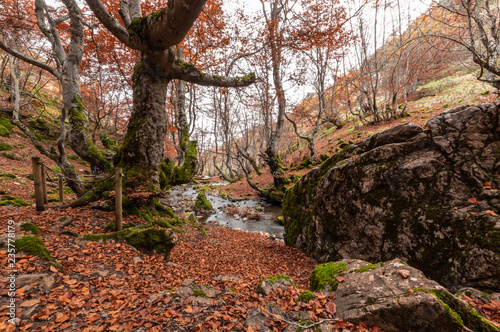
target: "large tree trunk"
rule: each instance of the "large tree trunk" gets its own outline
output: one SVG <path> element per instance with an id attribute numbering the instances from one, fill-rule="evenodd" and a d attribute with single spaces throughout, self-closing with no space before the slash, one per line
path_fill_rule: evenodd
<path id="1" fill-rule="evenodd" d="M 118 160 L 118 166 L 123 167 L 129 177 L 137 177 L 141 184 L 150 187 L 159 188 L 159 178 L 158 173 L 163 157 L 164 145 L 167 129 L 167 123 L 165 107 L 167 88 L 169 79 L 155 68 L 158 60 L 165 60 L 166 54 L 160 52 L 156 53 L 143 54 L 141 60 L 136 63 L 133 76 L 133 103 L 134 107 L 128 124 L 127 131 Z"/>

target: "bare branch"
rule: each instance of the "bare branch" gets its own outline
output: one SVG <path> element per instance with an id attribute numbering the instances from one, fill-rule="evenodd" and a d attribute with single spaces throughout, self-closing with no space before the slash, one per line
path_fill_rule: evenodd
<path id="1" fill-rule="evenodd" d="M 23 61 L 43 69 L 47 71 L 59 80 L 60 79 L 60 75 L 58 71 L 54 68 L 44 63 L 28 57 L 21 53 L 12 49 L 8 46 L 2 41 L 0 39 L 0 48 Z"/>

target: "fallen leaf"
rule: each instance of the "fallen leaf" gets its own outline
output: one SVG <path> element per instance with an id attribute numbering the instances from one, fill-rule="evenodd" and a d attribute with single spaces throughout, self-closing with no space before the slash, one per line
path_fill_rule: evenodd
<path id="1" fill-rule="evenodd" d="M 31 299 L 33 300 L 28 300 L 20 304 L 22 305 L 19 306 L 24 307 L 31 307 L 41 302 L 40 301 L 39 299 Z"/>
<path id="2" fill-rule="evenodd" d="M 401 270 L 399 270 L 397 271 L 400 276 L 404 279 L 408 278 L 410 274 L 410 271 L 403 269 Z"/>
<path id="3" fill-rule="evenodd" d="M 469 201 L 468 202 L 472 204 L 474 204 L 478 202 L 477 198 L 471 198 L 467 200 Z"/>
<path id="4" fill-rule="evenodd" d="M 333 302 L 329 301 L 326 305 L 326 309 L 331 315 L 335 315 L 336 311 L 336 306 Z"/>
<path id="5" fill-rule="evenodd" d="M 62 313 L 58 313 L 56 316 L 56 317 L 55 321 L 59 323 L 61 323 L 69 319 L 69 316 L 66 315 Z"/>
<path id="6" fill-rule="evenodd" d="M 486 214 L 487 213 L 492 216 L 497 216 L 499 215 L 494 212 L 495 211 L 490 210 L 486 210 Z"/>
<path id="7" fill-rule="evenodd" d="M 77 283 L 78 281 L 74 279 L 70 280 L 65 280 L 64 282 L 69 285 L 73 285 Z"/>
<path id="8" fill-rule="evenodd" d="M 54 272 L 58 272 L 58 271 L 52 264 L 49 268 L 50 271 Z"/>
<path id="9" fill-rule="evenodd" d="M 491 189 L 491 182 L 485 182 L 484 185 L 484 189 Z"/>

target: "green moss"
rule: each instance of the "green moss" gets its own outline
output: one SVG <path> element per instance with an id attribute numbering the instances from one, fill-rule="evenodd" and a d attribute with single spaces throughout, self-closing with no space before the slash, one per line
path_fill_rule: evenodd
<path id="1" fill-rule="evenodd" d="M 193 295 L 199 297 L 206 297 L 206 293 L 204 291 L 197 289 L 193 289 Z"/>
<path id="2" fill-rule="evenodd" d="M 13 149 L 11 146 L 5 143 L 0 143 L 0 151 L 9 151 Z"/>
<path id="3" fill-rule="evenodd" d="M 335 262 L 331 262 L 322 264 L 315 267 L 311 274 L 310 279 L 310 291 L 316 291 L 325 289 L 328 284 L 333 292 L 337 289 L 339 283 L 336 278 L 341 272 L 346 270 L 346 264 L 342 263 L 335 264 Z"/>
<path id="4" fill-rule="evenodd" d="M 43 260 L 51 262 L 52 261 L 52 257 L 50 253 L 46 247 L 43 243 L 37 236 L 28 235 L 20 238 L 13 242 L 17 252 L 23 251 L 33 255 L 37 255 Z"/>
<path id="5" fill-rule="evenodd" d="M 22 224 L 21 225 L 20 229 L 24 231 L 30 232 L 33 234 L 38 234 L 40 233 L 40 229 L 34 224 L 31 222 L 27 222 Z"/>
<path id="6" fill-rule="evenodd" d="M 99 137 L 104 147 L 109 150 L 117 150 L 118 146 L 117 142 L 113 140 L 110 136 L 104 133 L 101 133 Z"/>
<path id="7" fill-rule="evenodd" d="M 9 133 L 13 133 L 13 127 L 14 127 L 11 122 L 11 121 L 5 118 L 0 118 L 0 126 L 5 128 L 8 132 Z"/>
<path id="8" fill-rule="evenodd" d="M 8 172 L 4 172 L 6 173 L 0 173 L 0 177 L 11 180 L 16 179 L 16 175 L 12 173 Z"/>
<path id="9" fill-rule="evenodd" d="M 9 130 L 0 124 L 0 136 L 7 137 L 9 136 L 10 132 Z"/>
<path id="10" fill-rule="evenodd" d="M 20 207 L 31 206 L 32 204 L 27 202 L 22 199 L 18 197 L 11 196 L 5 195 L 7 196 L 3 196 L 2 200 L 0 201 L 0 205 L 3 206 L 11 205 L 16 207 Z"/>
<path id="11" fill-rule="evenodd" d="M 372 298 L 370 297 L 369 296 L 365 302 L 366 305 L 373 305 L 375 304 L 375 300 Z"/>
<path id="12" fill-rule="evenodd" d="M 446 321 L 451 326 L 455 326 L 458 332 L 462 330 L 464 326 L 474 331 L 481 332 L 498 332 L 498 329 L 494 325 L 483 318 L 471 307 L 459 300 L 451 294 L 445 291 L 424 289 L 415 287 L 414 292 L 424 292 L 429 293 L 436 297 L 443 306 L 445 310 L 439 319 L 441 321 Z"/>
<path id="13" fill-rule="evenodd" d="M 199 193 L 196 199 L 195 205 L 195 209 L 200 210 L 213 210 L 213 207 L 211 203 L 207 198 L 204 191 L 203 191 Z"/>
<path id="14" fill-rule="evenodd" d="M 370 270 L 379 268 L 380 267 L 379 264 L 369 264 L 353 271 L 355 273 L 361 273 L 366 272 Z"/>
<path id="15" fill-rule="evenodd" d="M 141 34 L 145 24 L 146 24 L 147 20 L 147 15 L 146 17 L 134 18 L 131 23 L 127 28 L 127 32 L 128 32 L 130 36 L 136 35 L 140 35 Z"/>
<path id="16" fill-rule="evenodd" d="M 106 241 L 113 239 L 121 241 L 125 241 L 136 248 L 148 251 L 157 251 L 165 255 L 166 260 L 169 258 L 170 252 L 174 245 L 173 238 L 169 236 L 164 228 L 156 228 L 152 227 L 141 229 L 140 229 L 134 227 L 128 228 L 121 231 L 109 234 L 87 234 L 83 235 L 83 238 L 88 241 Z"/>
<path id="17" fill-rule="evenodd" d="M 242 77 L 239 78 L 244 82 L 249 83 L 255 81 L 255 73 L 251 73 Z"/>
<path id="18" fill-rule="evenodd" d="M 179 167 L 174 164 L 171 160 L 167 159 L 162 161 L 159 172 L 160 182 L 160 186 L 162 190 L 167 190 L 170 186 L 175 185 L 184 184 L 190 182 L 195 174 L 198 162 L 197 158 L 197 154 L 196 141 L 188 141 L 186 150 L 185 155 L 185 161 L 183 165 Z"/>
<path id="19" fill-rule="evenodd" d="M 271 277 L 267 277 L 265 278 L 258 284 L 257 289 L 259 288 L 264 280 L 266 280 L 272 284 L 275 284 L 278 280 L 283 279 L 290 283 L 291 285 L 295 285 L 295 284 L 288 276 L 283 274 L 281 274 Z"/>
<path id="20" fill-rule="evenodd" d="M 298 298 L 297 301 L 308 303 L 309 301 L 317 298 L 317 296 L 313 294 L 313 292 L 312 292 L 308 290 L 301 292 L 301 293 Z"/>

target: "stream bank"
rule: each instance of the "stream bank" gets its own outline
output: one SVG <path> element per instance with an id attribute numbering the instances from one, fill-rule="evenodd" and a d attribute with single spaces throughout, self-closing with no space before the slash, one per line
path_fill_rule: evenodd
<path id="1" fill-rule="evenodd" d="M 205 192 L 207 199 L 211 202 L 214 209 L 214 213 L 207 215 L 201 215 L 194 211 L 194 202 L 199 192 L 194 185 L 183 185 L 175 187 L 171 189 L 167 199 L 174 212 L 178 214 L 193 212 L 201 222 L 214 222 L 224 226 L 245 231 L 273 235 L 278 239 L 282 240 L 284 237 L 284 226 L 275 221 L 276 218 L 282 216 L 282 208 L 264 201 L 255 199 L 234 200 L 228 197 L 222 197 L 219 193 L 217 187 L 226 184 L 223 182 L 218 183 L 213 183 Z"/>

